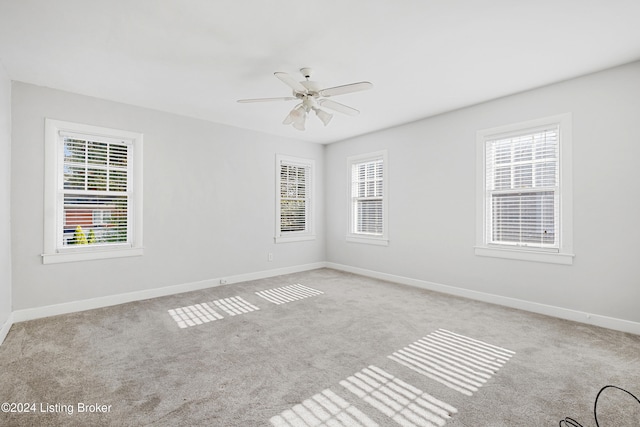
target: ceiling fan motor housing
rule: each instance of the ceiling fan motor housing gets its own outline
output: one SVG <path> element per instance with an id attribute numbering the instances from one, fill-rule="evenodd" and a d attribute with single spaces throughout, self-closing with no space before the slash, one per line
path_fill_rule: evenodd
<path id="1" fill-rule="evenodd" d="M 320 96 L 318 92 L 322 89 L 318 82 L 307 80 L 299 82 L 307 89 L 308 94 L 316 97 Z"/>
<path id="2" fill-rule="evenodd" d="M 318 105 L 314 97 L 310 96 L 305 96 L 303 99 L 303 104 L 307 112 L 312 109 L 314 110 L 318 108 Z"/>

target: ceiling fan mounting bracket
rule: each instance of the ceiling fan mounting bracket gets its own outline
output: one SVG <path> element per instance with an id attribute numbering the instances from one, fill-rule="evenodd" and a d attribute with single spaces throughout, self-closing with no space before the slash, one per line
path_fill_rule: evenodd
<path id="1" fill-rule="evenodd" d="M 312 68 L 308 67 L 304 67 L 300 69 L 300 71 L 305 78 L 308 79 L 311 77 L 313 71 Z"/>

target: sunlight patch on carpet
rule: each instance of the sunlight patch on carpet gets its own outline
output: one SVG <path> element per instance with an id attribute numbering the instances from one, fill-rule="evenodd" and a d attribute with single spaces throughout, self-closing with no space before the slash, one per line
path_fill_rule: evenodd
<path id="1" fill-rule="evenodd" d="M 324 292 L 299 284 L 292 285 L 255 292 L 259 296 L 275 304 L 281 304 L 319 295 L 324 294 Z"/>
<path id="2" fill-rule="evenodd" d="M 199 304 L 168 310 L 168 312 L 176 322 L 180 328 L 185 328 L 200 325 L 224 318 L 215 308 L 226 313 L 231 316 L 233 316 L 259 310 L 258 307 L 246 301 L 240 297 L 236 296 Z"/>
<path id="3" fill-rule="evenodd" d="M 371 365 L 338 383 L 358 398 L 403 427 L 441 427 L 457 412 L 456 408 L 405 382 L 378 367 Z M 364 413 L 328 388 L 314 396 L 270 419 L 271 424 L 275 427 L 306 427 L 329 426 L 371 427 L 379 425 Z"/>
<path id="4" fill-rule="evenodd" d="M 340 382 L 341 385 L 367 403 L 403 427 L 412 427 L 416 426 L 427 427 L 441 427 L 457 412 L 456 408 L 401 380 L 375 366 L 372 365 Z"/>
<path id="5" fill-rule="evenodd" d="M 171 316 L 177 323 L 180 328 L 186 328 L 190 326 L 195 326 L 221 319 L 224 317 L 218 313 L 206 303 L 203 303 L 169 310 L 168 311 Z"/>
<path id="6" fill-rule="evenodd" d="M 231 316 L 233 316 L 259 310 L 258 307 L 250 303 L 238 296 L 226 298 L 213 301 L 209 304 L 213 304 L 217 308 L 225 312 Z"/>
<path id="7" fill-rule="evenodd" d="M 280 415 L 275 416 L 270 419 L 271 424 L 275 427 L 314 427 L 326 426 L 331 427 L 335 426 L 364 427 L 377 427 L 378 425 L 363 413 L 329 389 L 325 390 L 304 401 L 288 410 L 283 411 Z"/>
<path id="8" fill-rule="evenodd" d="M 438 330 L 387 357 L 392 360 L 446 386 L 469 396 L 475 392 L 501 368 L 516 352 L 442 329 Z"/>

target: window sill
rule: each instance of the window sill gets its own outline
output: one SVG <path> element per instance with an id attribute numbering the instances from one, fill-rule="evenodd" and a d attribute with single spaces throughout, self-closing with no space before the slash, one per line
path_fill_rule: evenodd
<path id="1" fill-rule="evenodd" d="M 128 248 L 126 249 L 99 250 L 87 252 L 47 253 L 49 254 L 42 254 L 43 264 L 50 264 L 70 262 L 93 260 L 102 259 L 117 258 L 137 256 L 143 256 L 143 248 Z"/>
<path id="2" fill-rule="evenodd" d="M 306 241 L 315 240 L 317 236 L 313 235 L 309 235 L 308 233 L 308 235 L 286 236 L 278 236 L 274 237 L 275 243 L 286 243 L 291 242 Z"/>
<path id="3" fill-rule="evenodd" d="M 492 248 L 475 246 L 475 255 L 480 256 L 529 261 L 567 265 L 572 265 L 575 254 L 540 251 L 523 249 L 501 248 Z"/>
<path id="4" fill-rule="evenodd" d="M 354 243 L 358 243 L 382 246 L 388 246 L 389 240 L 383 237 L 366 236 L 362 235 L 347 235 L 346 240 L 348 242 Z"/>

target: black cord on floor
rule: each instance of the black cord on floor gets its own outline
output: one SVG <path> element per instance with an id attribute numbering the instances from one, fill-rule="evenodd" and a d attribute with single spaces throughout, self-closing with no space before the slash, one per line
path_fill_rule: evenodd
<path id="1" fill-rule="evenodd" d="M 573 419 L 569 417 L 564 418 L 566 419 L 560 421 L 559 423 L 560 427 L 568 426 L 571 427 L 583 427 L 582 425 Z"/>
<path id="2" fill-rule="evenodd" d="M 628 391 L 619 387 L 612 385 L 606 385 L 599 391 L 596 397 L 594 404 L 594 416 L 596 424 L 596 427 L 600 427 L 598 420 L 597 409 L 598 400 L 601 394 L 605 389 L 610 388 L 614 388 L 622 391 L 626 393 L 632 397 L 640 404 L 640 399 Z M 572 418 L 567 417 L 559 422 L 559 427 L 584 427 L 584 426 Z"/>

